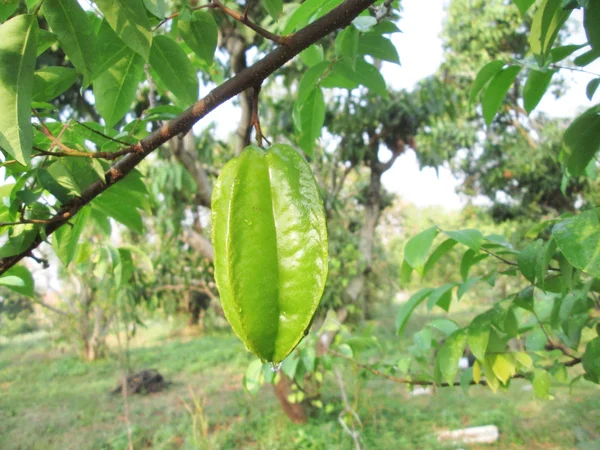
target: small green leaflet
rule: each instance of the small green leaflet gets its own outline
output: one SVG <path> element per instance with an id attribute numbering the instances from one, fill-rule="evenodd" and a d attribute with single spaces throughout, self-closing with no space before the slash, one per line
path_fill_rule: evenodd
<path id="1" fill-rule="evenodd" d="M 299 128 L 301 132 L 300 145 L 305 152 L 310 156 L 314 156 L 314 142 L 320 137 L 325 118 L 325 104 L 323 94 L 321 88 L 317 88 L 312 90 L 301 107 L 299 113 Z"/>
<path id="2" fill-rule="evenodd" d="M 457 283 L 449 283 L 434 290 L 429 296 L 427 304 L 428 309 L 431 310 L 434 306 L 438 306 L 448 312 L 452 298 L 453 290 L 455 286 L 456 288 Z"/>
<path id="3" fill-rule="evenodd" d="M 0 278 L 0 285 L 12 290 L 22 295 L 29 297 L 34 297 L 34 281 L 32 275 L 26 267 L 20 265 L 16 265 L 6 271 Z"/>
<path id="4" fill-rule="evenodd" d="M 33 133 L 30 121 L 34 69 L 36 56 L 37 18 L 32 15 L 19 15 L 2 24 L 0 30 L 0 147 L 22 165 L 28 165 L 32 147 Z"/>
<path id="5" fill-rule="evenodd" d="M 456 240 L 449 238 L 437 247 L 431 254 L 427 260 L 425 264 L 423 272 L 423 276 L 425 276 L 441 258 L 451 250 L 457 244 Z"/>
<path id="6" fill-rule="evenodd" d="M 120 120 L 125 116 L 135 98 L 138 84 L 143 78 L 144 72 L 144 61 L 142 57 L 130 50 L 125 56 L 121 58 L 118 62 L 109 68 L 94 81 L 93 88 L 96 100 L 96 108 L 105 120 L 107 128 L 111 128 Z"/>
<path id="7" fill-rule="evenodd" d="M 521 16 L 525 16 L 528 10 L 535 2 L 535 0 L 514 0 L 514 2 L 517 6 L 519 9 Z"/>
<path id="8" fill-rule="evenodd" d="M 564 9 L 562 4 L 564 0 L 543 0 L 536 11 L 533 20 L 529 37 L 529 41 L 532 53 L 539 57 L 538 63 L 545 66 L 546 58 L 557 36 L 560 29 L 569 17 L 571 10 Z"/>
<path id="9" fill-rule="evenodd" d="M 534 283 L 536 278 L 536 265 L 537 257 L 541 251 L 543 246 L 543 240 L 537 240 L 530 243 L 518 254 L 517 259 L 519 269 L 525 278 L 532 283 Z"/>
<path id="10" fill-rule="evenodd" d="M 6 1 L 0 1 L 0 23 L 3 22 L 10 16 L 14 13 L 19 5 L 19 0 L 10 0 Z"/>
<path id="11" fill-rule="evenodd" d="M 585 353 L 582 358 L 583 362 L 583 366 L 586 371 L 585 378 L 588 380 L 597 384 L 600 384 L 600 337 L 596 337 L 587 344 Z"/>
<path id="12" fill-rule="evenodd" d="M 594 95 L 598 88 L 600 84 L 600 78 L 595 78 L 588 83 L 586 90 L 586 95 L 589 100 L 592 101 Z"/>
<path id="13" fill-rule="evenodd" d="M 39 102 L 43 102 L 52 100 L 70 88 L 75 82 L 78 76 L 77 71 L 71 68 L 55 66 L 49 66 L 34 72 L 33 93 L 33 101 Z"/>
<path id="14" fill-rule="evenodd" d="M 123 58 L 133 52 L 116 34 L 106 20 L 102 20 L 96 36 L 97 45 L 96 46 L 96 59 L 92 79 L 94 80 L 116 64 Z"/>
<path id="15" fill-rule="evenodd" d="M 143 0 L 143 4 L 148 11 L 155 16 L 160 19 L 164 19 L 166 16 L 166 7 L 165 0 Z"/>
<path id="16" fill-rule="evenodd" d="M 173 40 L 167 36 L 159 35 L 154 38 L 150 55 L 150 63 L 164 84 L 181 102 L 187 106 L 191 105 L 197 101 L 199 93 L 199 81 L 195 70 L 188 58 L 184 50 Z"/>
<path id="17" fill-rule="evenodd" d="M 472 105 L 477 97 L 484 88 L 493 77 L 502 69 L 504 65 L 504 61 L 497 60 L 489 63 L 480 69 L 475 79 L 471 88 L 469 99 L 469 104 Z"/>
<path id="18" fill-rule="evenodd" d="M 122 41 L 133 50 L 140 55 L 147 61 L 149 58 L 152 41 L 152 35 L 151 26 L 144 7 L 141 0 L 95 0 L 96 4 L 103 14 L 105 18 Z"/>
<path id="19" fill-rule="evenodd" d="M 404 328 L 414 309 L 422 302 L 433 292 L 433 288 L 425 288 L 420 290 L 411 296 L 411 298 L 402 305 L 397 315 L 396 324 L 397 334 L 401 336 L 403 333 Z"/>
<path id="20" fill-rule="evenodd" d="M 480 249 L 484 239 L 483 234 L 479 230 L 475 229 L 464 229 L 466 230 L 450 231 L 443 231 L 446 235 L 460 243 L 470 248 L 476 252 Z"/>
<path id="21" fill-rule="evenodd" d="M 459 366 L 458 368 L 459 361 L 463 354 L 467 340 L 467 336 L 464 330 L 460 329 L 450 335 L 440 349 L 438 354 L 437 361 L 441 375 L 448 384 L 453 385 Z"/>
<path id="22" fill-rule="evenodd" d="M 390 39 L 374 32 L 370 32 L 362 34 L 358 41 L 358 53 L 361 55 L 369 55 L 376 59 L 386 61 L 397 64 L 400 64 L 399 56 L 396 48 Z"/>
<path id="23" fill-rule="evenodd" d="M 592 0 L 590 0 L 584 10 L 584 25 L 588 41 L 593 49 L 598 52 L 600 52 L 600 2 Z"/>
<path id="24" fill-rule="evenodd" d="M 296 102 L 300 108 L 311 93 L 313 89 L 318 88 L 318 81 L 330 65 L 326 60 L 306 70 L 298 85 L 298 89 Z"/>
<path id="25" fill-rule="evenodd" d="M 545 370 L 541 369 L 536 369 L 534 372 L 534 377 L 532 383 L 535 394 L 537 398 L 544 399 L 549 399 L 553 398 L 549 395 L 549 391 L 551 386 L 551 377 L 549 373 Z"/>
<path id="26" fill-rule="evenodd" d="M 564 134 L 564 141 L 566 145 L 567 161 L 567 167 L 571 175 L 576 176 L 582 175 L 590 162 L 600 149 L 600 105 L 596 105 L 585 112 L 573 121 Z"/>
<path id="27" fill-rule="evenodd" d="M 84 75 L 85 85 L 91 78 L 93 71 L 95 52 L 95 45 L 94 32 L 90 21 L 86 13 L 79 4 L 77 0 L 46 0 L 42 6 L 42 10 L 52 30 L 57 36 L 61 46 L 77 70 Z"/>
<path id="28" fill-rule="evenodd" d="M 524 88 L 523 94 L 525 111 L 526 110 L 529 115 L 538 105 L 546 91 L 550 83 L 553 76 L 556 72 L 555 70 L 541 71 L 535 70 L 531 70 Z"/>
<path id="29" fill-rule="evenodd" d="M 324 61 L 324 54 L 323 47 L 318 44 L 313 44 L 301 52 L 300 55 L 301 60 L 309 67 L 312 67 Z"/>
<path id="30" fill-rule="evenodd" d="M 404 260 L 415 270 L 421 275 L 423 275 L 426 260 L 434 240 L 438 234 L 438 227 L 435 226 L 421 232 L 409 240 L 406 245 L 404 251 Z"/>
<path id="31" fill-rule="evenodd" d="M 212 15 L 205 11 L 195 11 L 192 15 L 190 20 L 180 20 L 178 23 L 178 29 L 183 39 L 193 52 L 209 65 L 212 63 L 217 45 L 218 35 L 218 27 Z"/>
<path id="32" fill-rule="evenodd" d="M 485 357 L 486 352 L 490 335 L 491 323 L 490 313 L 488 312 L 475 317 L 467 329 L 468 343 L 470 350 L 477 359 L 483 361 Z"/>
<path id="33" fill-rule="evenodd" d="M 39 29 L 37 37 L 37 45 L 36 54 L 38 57 L 47 50 L 50 46 L 56 42 L 57 38 L 55 34 L 45 30 Z"/>
<path id="34" fill-rule="evenodd" d="M 510 66 L 501 70 L 493 77 L 488 85 L 485 89 L 482 96 L 482 102 L 483 116 L 487 125 L 489 126 L 503 102 L 510 87 L 515 80 L 521 69 L 521 66 Z"/>
<path id="35" fill-rule="evenodd" d="M 590 274 L 596 277 L 600 277 L 600 207 L 592 210 L 586 211 L 578 215 L 561 221 L 556 224 L 552 231 L 552 236 L 558 247 L 565 257 L 573 266 Z"/>
<path id="36" fill-rule="evenodd" d="M 283 8 L 283 1 L 281 0 L 263 0 L 263 4 L 268 14 L 275 20 L 277 20 L 281 13 Z"/>
<path id="37" fill-rule="evenodd" d="M 52 243 L 56 254 L 64 265 L 68 266 L 75 256 L 78 245 L 79 239 L 87 221 L 91 208 L 86 206 L 79 211 L 71 223 L 71 226 L 62 226 L 57 229 L 52 236 Z"/>

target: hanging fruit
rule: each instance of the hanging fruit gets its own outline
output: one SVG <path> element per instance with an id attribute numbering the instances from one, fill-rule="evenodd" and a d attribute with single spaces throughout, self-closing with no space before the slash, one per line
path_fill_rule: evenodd
<path id="1" fill-rule="evenodd" d="M 226 164 L 215 185 L 212 198 L 212 240 L 214 247 L 215 277 L 224 312 L 233 329 L 249 350 L 265 362 L 279 363 L 296 347 L 306 333 L 322 296 L 328 269 L 328 247 L 325 214 L 317 183 L 308 164 L 301 155 L 290 146 L 278 144 L 266 151 L 254 146 L 247 147 L 239 156 Z"/>

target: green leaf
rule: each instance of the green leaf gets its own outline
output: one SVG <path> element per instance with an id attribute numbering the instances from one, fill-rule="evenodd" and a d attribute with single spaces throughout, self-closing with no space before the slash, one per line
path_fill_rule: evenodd
<path id="1" fill-rule="evenodd" d="M 75 256 L 78 246 L 79 240 L 89 216 L 90 208 L 88 207 L 83 207 L 77 214 L 70 224 L 58 228 L 52 236 L 52 242 L 54 250 L 56 254 L 64 265 L 68 266 Z"/>
<path id="2" fill-rule="evenodd" d="M 401 266 L 400 275 L 400 283 L 402 286 L 406 286 L 410 281 L 412 276 L 412 273 L 414 269 L 404 260 Z"/>
<path id="3" fill-rule="evenodd" d="M 534 286 L 528 286 L 519 292 L 515 297 L 513 301 L 514 305 L 531 312 L 534 312 Z"/>
<path id="4" fill-rule="evenodd" d="M 553 76 L 556 72 L 555 70 L 541 71 L 535 70 L 531 70 L 527 79 L 523 92 L 524 106 L 529 115 L 538 105 L 546 91 L 550 83 Z"/>
<path id="5" fill-rule="evenodd" d="M 414 294 L 401 306 L 396 319 L 396 326 L 397 334 L 401 336 L 403 332 L 404 328 L 414 309 L 430 295 L 434 290 L 430 288 L 425 288 L 420 290 Z"/>
<path id="6" fill-rule="evenodd" d="M 600 2 L 592 0 L 588 2 L 587 6 L 584 10 L 584 25 L 588 41 L 593 49 L 596 51 L 600 51 Z"/>
<path id="7" fill-rule="evenodd" d="M 564 9 L 562 5 L 563 0 L 543 0 L 536 11 L 534 16 L 529 35 L 529 41 L 532 53 L 540 57 L 540 65 L 544 65 L 548 54 L 562 26 L 569 17 L 571 10 Z"/>
<path id="8" fill-rule="evenodd" d="M 439 330 L 447 336 L 453 333 L 460 328 L 454 321 L 447 319 L 437 319 L 428 323 L 427 326 Z"/>
<path id="9" fill-rule="evenodd" d="M 573 44 L 574 45 L 566 45 L 553 48 L 550 52 L 550 59 L 553 63 L 557 63 L 563 60 L 574 53 L 576 51 L 586 46 L 588 44 L 581 44 L 577 45 Z"/>
<path id="10" fill-rule="evenodd" d="M 38 57 L 48 49 L 52 45 L 56 42 L 57 38 L 55 34 L 48 31 L 42 29 L 38 29 L 37 42 L 36 54 Z"/>
<path id="11" fill-rule="evenodd" d="M 466 331 L 461 329 L 450 335 L 440 349 L 438 354 L 437 361 L 442 377 L 448 384 L 453 385 L 458 369 L 459 361 L 463 354 L 467 340 Z"/>
<path id="12" fill-rule="evenodd" d="M 600 58 L 600 50 L 592 49 L 576 57 L 573 62 L 576 66 L 580 67 L 584 67 L 590 64 L 599 58 Z"/>
<path id="13" fill-rule="evenodd" d="M 475 278 L 470 278 L 468 279 L 463 283 L 459 285 L 459 288 L 457 292 L 457 300 L 460 300 L 468 290 L 478 282 L 481 280 L 481 277 L 473 277 Z"/>
<path id="14" fill-rule="evenodd" d="M 318 44 L 313 44 L 301 52 L 300 55 L 301 60 L 309 67 L 312 67 L 324 61 L 324 54 L 323 47 Z"/>
<path id="15" fill-rule="evenodd" d="M 95 79 L 93 86 L 97 110 L 105 120 L 107 128 L 112 128 L 118 121 L 122 119 L 129 110 L 137 92 L 138 83 L 143 79 L 144 71 L 144 60 L 138 54 L 128 50 L 124 56 Z"/>
<path id="16" fill-rule="evenodd" d="M 456 284 L 457 283 L 449 283 L 445 285 L 435 289 L 429 296 L 427 306 L 430 311 L 436 305 L 448 312 L 449 308 L 452 298 L 452 291 Z"/>
<path id="17" fill-rule="evenodd" d="M 532 383 L 535 395 L 541 399 L 550 399 L 549 391 L 551 386 L 551 376 L 546 370 L 540 369 L 536 369 L 534 372 L 534 377 Z"/>
<path id="18" fill-rule="evenodd" d="M 544 331 L 541 326 L 537 326 L 530 331 L 526 338 L 526 349 L 529 351 L 543 351 L 547 342 L 547 337 Z"/>
<path id="19" fill-rule="evenodd" d="M 337 35 L 335 42 L 335 52 L 337 57 L 346 57 L 346 60 L 352 68 L 352 70 L 356 70 L 356 62 L 358 53 L 359 33 L 357 29 L 353 27 L 347 27 Z"/>
<path id="20" fill-rule="evenodd" d="M 164 19 L 166 16 L 166 5 L 165 0 L 143 0 L 143 4 L 148 11 L 155 16 L 160 19 Z"/>
<path id="21" fill-rule="evenodd" d="M 35 71 L 34 75 L 33 90 L 33 100 L 39 102 L 49 101 L 55 98 L 70 88 L 76 81 L 78 74 L 74 69 L 56 66 L 51 66 Z"/>
<path id="22" fill-rule="evenodd" d="M 283 8 L 283 1 L 281 0 L 264 0 L 263 4 L 268 14 L 275 20 L 277 20 L 281 13 Z"/>
<path id="23" fill-rule="evenodd" d="M 410 239 L 407 243 L 404 250 L 404 260 L 421 275 L 423 276 L 426 259 L 434 240 L 438 234 L 438 226 L 434 226 L 423 231 Z"/>
<path id="24" fill-rule="evenodd" d="M 179 100 L 186 105 L 191 105 L 197 101 L 199 93 L 199 81 L 195 70 L 184 51 L 177 43 L 167 36 L 159 35 L 154 38 L 150 55 L 150 63 L 158 75 L 160 79 L 165 85 L 175 96 Z"/>
<path id="25" fill-rule="evenodd" d="M 17 255 L 26 250 L 38 235 L 37 229 L 34 225 L 29 224 L 25 225 L 17 225 L 8 230 L 13 233 L 9 235 L 8 240 L 3 242 L 2 246 L 0 248 L 0 258 L 4 258 Z"/>
<path id="26" fill-rule="evenodd" d="M 14 13 L 19 5 L 19 0 L 9 0 L 7 1 L 0 1 L 0 23 L 3 22 Z"/>
<path id="27" fill-rule="evenodd" d="M 31 152 L 33 137 L 32 127 L 30 122 L 33 79 L 36 55 L 37 20 L 35 16 L 29 15 L 19 15 L 0 25 L 0 147 L 23 165 L 28 165 Z"/>
<path id="28" fill-rule="evenodd" d="M 25 267 L 21 265 L 17 265 L 6 271 L 0 278 L 0 285 L 4 286 L 22 295 L 33 298 L 34 296 L 34 280 L 29 270 Z"/>
<path id="29" fill-rule="evenodd" d="M 358 54 L 363 55 L 369 55 L 376 59 L 387 61 L 393 63 L 400 64 L 399 56 L 396 48 L 391 40 L 377 33 L 370 32 L 362 34 L 358 41 Z"/>
<path id="30" fill-rule="evenodd" d="M 387 97 L 388 95 L 386 83 L 384 78 L 380 71 L 373 65 L 359 58 L 356 62 L 356 71 L 351 74 L 352 78 L 360 84 L 366 87 L 370 91 L 383 97 Z"/>
<path id="31" fill-rule="evenodd" d="M 253 395 L 257 394 L 260 388 L 261 382 L 261 376 L 263 369 L 263 365 L 261 361 L 257 359 L 250 363 L 247 369 L 243 378 L 243 386 L 247 392 Z"/>
<path id="32" fill-rule="evenodd" d="M 423 276 L 425 276 L 443 256 L 449 252 L 457 243 L 457 241 L 453 239 L 449 238 L 437 247 L 431 254 L 424 265 Z"/>
<path id="33" fill-rule="evenodd" d="M 178 29 L 183 39 L 193 52 L 209 65 L 212 63 L 217 45 L 218 35 L 218 27 L 212 15 L 205 11 L 195 11 L 192 15 L 190 20 L 180 20 L 178 23 Z"/>
<path id="34" fill-rule="evenodd" d="M 600 277 L 600 208 L 596 208 L 582 213 L 576 216 L 560 221 L 553 227 L 552 236 L 558 247 L 566 259 L 575 267 L 596 277 Z"/>
<path id="35" fill-rule="evenodd" d="M 83 9 L 79 4 L 77 0 L 45 0 L 42 7 L 42 11 L 52 30 L 56 35 L 63 49 L 77 70 L 84 75 L 84 79 L 90 81 L 93 71 L 94 60 L 95 54 L 95 46 L 94 33 L 91 22 Z M 83 82 L 87 85 L 87 81 Z"/>
<path id="36" fill-rule="evenodd" d="M 144 7 L 141 0 L 96 0 L 95 2 L 107 21 L 122 41 L 138 54 L 142 56 L 145 61 L 148 61 L 152 42 L 152 35 L 151 26 Z"/>
<path id="37" fill-rule="evenodd" d="M 134 231 L 140 234 L 143 234 L 143 224 L 141 216 L 139 212 L 136 208 L 125 202 L 124 203 L 125 198 L 119 195 L 106 195 L 110 191 L 106 191 L 95 199 L 92 203 L 93 208 L 110 217 Z"/>
<path id="38" fill-rule="evenodd" d="M 486 312 L 474 318 L 467 330 L 468 342 L 469 347 L 474 356 L 479 360 L 483 361 L 484 360 L 489 340 L 491 327 L 491 320 L 490 313 Z"/>
<path id="39" fill-rule="evenodd" d="M 493 77 L 502 69 L 504 65 L 504 61 L 498 60 L 489 63 L 480 69 L 475 79 L 471 88 L 469 99 L 469 104 L 472 105 L 479 94 Z"/>
<path id="40" fill-rule="evenodd" d="M 460 273 L 464 283 L 467 281 L 468 277 L 471 267 L 475 265 L 483 260 L 488 258 L 488 254 L 478 254 L 470 248 L 464 254 L 462 260 L 461 258 Z"/>
<path id="41" fill-rule="evenodd" d="M 583 366 L 586 372 L 585 378 L 597 384 L 600 384 L 600 337 L 596 337 L 587 344 L 585 352 L 582 358 Z"/>
<path id="42" fill-rule="evenodd" d="M 478 230 L 474 229 L 464 229 L 466 230 L 452 231 L 444 231 L 444 233 L 461 244 L 465 245 L 475 251 L 479 251 L 483 242 L 484 238 L 482 233 Z"/>
<path id="43" fill-rule="evenodd" d="M 366 15 L 364 16 L 360 16 L 356 18 L 352 21 L 352 25 L 358 30 L 362 32 L 368 32 L 372 30 L 376 26 L 378 22 L 376 17 Z M 382 34 L 380 31 L 378 34 Z M 386 22 L 389 23 L 391 22 Z"/>
<path id="44" fill-rule="evenodd" d="M 298 6 L 296 10 L 291 15 L 282 32 L 283 35 L 287 35 L 308 24 L 310 20 L 315 18 L 326 11 L 331 9 L 340 4 L 343 0 L 334 0 L 330 1 L 326 0 L 306 0 Z"/>
<path id="45" fill-rule="evenodd" d="M 299 83 L 296 103 L 300 108 L 315 88 L 318 89 L 318 81 L 330 65 L 329 61 L 323 61 L 308 69 L 302 77 Z"/>
<path id="46" fill-rule="evenodd" d="M 600 84 L 600 78 L 595 78 L 590 81 L 587 86 L 586 90 L 586 94 L 587 98 L 591 101 L 592 100 L 594 95 Z"/>
<path id="47" fill-rule="evenodd" d="M 301 107 L 299 113 L 299 118 L 300 122 L 299 127 L 302 135 L 300 143 L 303 150 L 312 157 L 313 153 L 314 142 L 320 137 L 325 118 L 325 104 L 323 94 L 321 88 L 317 88 L 312 90 Z"/>
<path id="48" fill-rule="evenodd" d="M 564 134 L 564 139 L 567 149 L 567 166 L 571 175 L 576 176 L 582 175 L 590 162 L 600 148 L 600 105 L 596 105 L 585 112 L 573 121 Z"/>
<path id="49" fill-rule="evenodd" d="M 484 91 L 482 98 L 482 103 L 483 115 L 486 123 L 489 127 L 494 117 L 501 106 L 506 96 L 509 89 L 515 80 L 521 69 L 521 66 L 510 66 L 496 73 Z"/>
<path id="50" fill-rule="evenodd" d="M 535 2 L 535 0 L 514 0 L 515 5 L 516 4 L 519 9 L 521 16 L 524 17 L 529 9 Z"/>
<path id="51" fill-rule="evenodd" d="M 519 269 L 525 278 L 532 283 L 535 283 L 536 277 L 536 269 L 537 257 L 541 251 L 544 244 L 542 240 L 537 240 L 527 245 L 518 255 L 517 260 Z"/>
<path id="52" fill-rule="evenodd" d="M 493 355 L 490 362 L 494 373 L 500 381 L 504 384 L 514 375 L 516 370 L 514 357 L 509 354 L 500 354 L 496 355 Z"/>
<path id="53" fill-rule="evenodd" d="M 129 55 L 133 52 L 117 35 L 106 20 L 102 20 L 96 35 L 96 59 L 94 67 L 93 80 L 115 65 L 123 58 Z"/>

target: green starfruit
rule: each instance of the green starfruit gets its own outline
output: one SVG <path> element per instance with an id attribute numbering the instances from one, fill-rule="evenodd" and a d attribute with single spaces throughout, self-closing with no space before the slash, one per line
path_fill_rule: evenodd
<path id="1" fill-rule="evenodd" d="M 308 164 L 300 154 L 288 145 L 273 145 L 268 151 L 252 146 L 247 147 L 240 156 L 228 162 L 223 169 L 215 185 L 212 198 L 212 240 L 214 247 L 215 277 L 224 312 L 234 331 L 247 347 L 262 360 L 277 364 L 290 354 L 307 332 L 323 292 L 328 270 L 328 244 L 324 209 L 318 186 Z"/>

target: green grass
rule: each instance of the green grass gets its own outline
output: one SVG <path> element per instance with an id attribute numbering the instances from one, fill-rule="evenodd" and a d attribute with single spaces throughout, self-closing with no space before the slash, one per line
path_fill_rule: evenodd
<path id="1" fill-rule="evenodd" d="M 156 368 L 172 383 L 166 391 L 145 396 L 130 396 L 131 419 L 136 448 L 171 449 L 213 448 L 218 449 L 354 449 L 351 439 L 343 431 L 337 419 L 341 407 L 339 389 L 330 376 L 325 380 L 324 401 L 334 407 L 330 413 L 323 412 L 305 425 L 293 425 L 282 412 L 270 386 L 264 386 L 256 397 L 242 391 L 242 374 L 252 358 L 232 334 L 224 332 L 198 337 L 178 337 L 164 324 L 155 324 L 140 333 L 131 352 L 132 364 L 135 368 Z M 460 389 L 441 389 L 432 396 L 410 397 L 405 387 L 383 379 L 359 377 L 348 363 L 341 362 L 347 391 L 363 423 L 362 441 L 366 449 L 417 449 L 478 448 L 463 446 L 443 446 L 435 441 L 435 431 L 443 429 L 493 424 L 499 426 L 501 437 L 498 445 L 479 448 L 514 449 L 577 449 L 578 441 L 600 439 L 600 389 L 590 383 L 578 383 L 570 396 L 567 387 L 555 387 L 553 401 L 537 401 L 525 382 L 515 382 L 507 393 L 492 394 L 487 388 L 475 387 L 466 394 Z M 86 364 L 70 353 L 62 353 L 52 346 L 47 336 L 38 334 L 0 342 L 0 450 L 43 449 L 124 449 L 128 445 L 122 396 L 109 394 L 119 380 L 119 366 L 114 358 Z M 196 411 L 196 417 L 207 421 L 208 433 L 204 437 L 183 404 L 193 405 L 192 397 L 201 397 L 202 411 Z M 387 332 L 390 318 L 371 325 L 390 344 L 399 343 Z"/>

